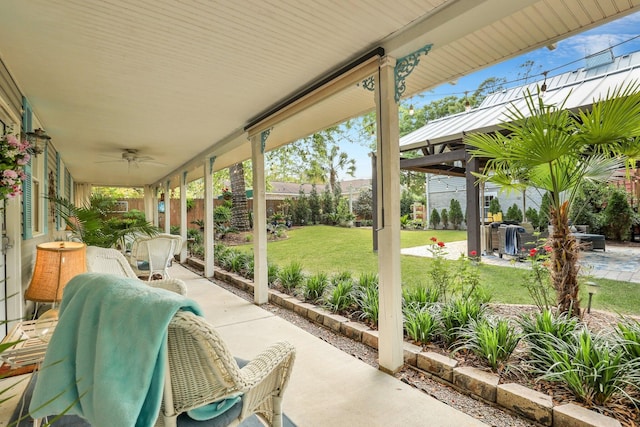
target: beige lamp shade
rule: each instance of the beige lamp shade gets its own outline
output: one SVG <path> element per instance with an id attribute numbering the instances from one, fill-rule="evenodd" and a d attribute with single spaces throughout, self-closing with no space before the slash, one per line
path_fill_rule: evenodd
<path id="1" fill-rule="evenodd" d="M 61 301 L 64 288 L 71 278 L 86 271 L 86 245 L 78 242 L 50 242 L 37 245 L 36 260 L 34 271 L 29 287 L 25 294 L 25 299 L 37 302 L 52 303 Z"/>

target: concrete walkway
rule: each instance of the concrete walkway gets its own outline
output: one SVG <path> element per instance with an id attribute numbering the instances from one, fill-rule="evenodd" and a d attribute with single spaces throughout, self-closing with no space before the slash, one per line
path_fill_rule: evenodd
<path id="1" fill-rule="evenodd" d="M 629 282 L 640 283 L 640 246 L 636 244 L 614 244 L 607 242 L 606 251 L 597 250 L 589 251 L 581 251 L 580 256 L 580 261 L 583 271 L 595 277 Z M 492 255 L 483 255 L 481 259 L 483 263 L 500 266 L 519 268 L 531 268 L 528 262 L 518 262 L 515 258 L 506 255 L 502 258 Z M 445 248 L 447 252 L 446 259 L 458 259 L 461 254 L 467 254 L 467 240 L 446 243 Z M 432 257 L 427 245 L 401 249 L 401 254 L 424 257 Z"/>

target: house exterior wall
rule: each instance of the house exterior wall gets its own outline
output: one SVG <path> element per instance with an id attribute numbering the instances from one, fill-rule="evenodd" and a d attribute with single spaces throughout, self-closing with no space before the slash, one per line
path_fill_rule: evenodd
<path id="1" fill-rule="evenodd" d="M 428 189 L 428 216 L 435 208 L 440 214 L 443 208 L 449 210 L 451 199 L 456 199 L 460 204 L 464 215 L 466 211 L 466 186 L 465 179 L 461 177 L 431 176 L 429 179 Z M 509 210 L 507 209 L 515 203 L 524 213 L 522 192 L 513 192 L 509 193 L 502 191 L 499 186 L 486 184 L 484 192 L 485 196 L 493 195 L 498 198 L 504 215 Z M 525 190 L 525 202 L 526 208 L 532 207 L 539 211 L 542 197 L 542 193 L 535 189 Z M 487 210 L 481 210 L 481 216 L 486 217 Z M 462 228 L 466 228 L 466 224 L 462 224 Z"/>

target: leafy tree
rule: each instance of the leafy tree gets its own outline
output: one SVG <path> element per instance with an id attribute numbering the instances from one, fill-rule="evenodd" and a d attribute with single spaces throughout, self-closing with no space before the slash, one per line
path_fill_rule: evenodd
<path id="1" fill-rule="evenodd" d="M 530 186 L 550 192 L 550 215 L 554 233 L 549 237 L 552 248 L 550 267 L 559 310 L 576 316 L 580 316 L 578 248 L 575 238 L 569 231 L 569 212 L 581 185 L 588 180 L 607 180 L 620 165 L 622 161 L 632 162 L 640 157 L 640 146 L 636 137 L 640 128 L 640 84 L 636 82 L 608 92 L 606 98 L 594 102 L 589 109 L 574 113 L 564 108 L 566 101 L 551 105 L 545 104 L 543 97 L 529 93 L 525 96 L 526 112 L 513 107 L 509 110 L 508 121 L 502 126 L 508 133 L 474 134 L 467 137 L 465 142 L 472 147 L 471 155 L 487 159 L 482 179 L 511 188 L 522 189 Z"/>
<path id="2" fill-rule="evenodd" d="M 455 230 L 458 230 L 464 218 L 461 207 L 459 201 L 455 199 L 451 199 L 450 203 L 449 214 L 449 219 L 451 223 Z"/>
<path id="3" fill-rule="evenodd" d="M 339 173 L 342 172 L 351 176 L 355 176 L 355 162 L 341 147 L 346 143 L 352 143 L 348 132 L 351 127 L 351 122 L 346 122 L 341 125 L 328 128 L 307 137 L 281 147 L 268 153 L 267 158 L 269 174 L 269 179 L 291 182 L 307 182 L 328 184 L 332 192 L 337 182 Z"/>
<path id="4" fill-rule="evenodd" d="M 310 214 L 310 210 L 309 206 L 308 199 L 302 188 L 300 188 L 298 198 L 292 201 L 292 220 L 295 225 L 306 225 L 309 221 Z"/>
<path id="5" fill-rule="evenodd" d="M 443 225 L 443 228 L 446 229 L 448 228 L 449 219 L 447 210 L 446 209 L 442 209 L 441 214 L 441 221 Z"/>
<path id="6" fill-rule="evenodd" d="M 310 222 L 314 224 L 318 224 L 321 219 L 321 201 L 315 184 L 313 184 L 311 191 L 309 195 L 309 199 L 308 201 L 310 213 Z"/>
<path id="7" fill-rule="evenodd" d="M 364 220 L 371 220 L 373 211 L 372 193 L 372 189 L 373 188 L 369 187 L 361 190 L 358 197 L 353 204 L 353 210 L 355 214 L 359 217 Z"/>
<path id="8" fill-rule="evenodd" d="M 541 231 L 546 231 L 551 218 L 550 213 L 551 201 L 551 197 L 549 192 L 545 192 L 542 197 L 541 202 L 539 213 L 539 226 Z"/>
<path id="9" fill-rule="evenodd" d="M 412 204 L 414 203 L 414 199 L 413 198 L 409 192 L 405 190 L 403 190 L 401 194 L 400 205 L 400 216 L 407 215 L 411 216 L 413 212 L 412 209 Z"/>
<path id="10" fill-rule="evenodd" d="M 332 193 L 328 185 L 326 185 L 324 190 L 322 194 L 321 203 L 321 208 L 322 212 L 321 213 L 322 222 L 326 224 L 330 223 L 329 219 L 329 215 L 333 214 L 335 211 L 334 202 L 334 198 Z"/>
<path id="11" fill-rule="evenodd" d="M 570 217 L 573 224 L 587 225 L 590 232 L 597 234 L 606 234 L 602 227 L 605 223 L 603 212 L 609 192 L 609 186 L 598 182 L 588 182 L 583 184 L 580 190 L 576 196 L 576 200 L 571 207 Z"/>
<path id="12" fill-rule="evenodd" d="M 521 209 L 514 203 L 513 205 L 508 208 L 505 217 L 506 220 L 511 221 L 521 222 L 523 219 L 523 217 Z"/>
<path id="13" fill-rule="evenodd" d="M 499 201 L 497 197 L 495 197 L 491 199 L 489 206 L 489 212 L 492 214 L 501 213 L 502 211 Z"/>
<path id="14" fill-rule="evenodd" d="M 525 216 L 527 220 L 534 228 L 538 228 L 539 224 L 539 218 L 538 211 L 534 208 L 530 207 L 525 211 Z"/>
<path id="15" fill-rule="evenodd" d="M 621 241 L 630 240 L 630 235 L 631 227 L 633 219 L 633 211 L 627 200 L 627 192 L 614 186 L 609 186 L 610 193 L 604 213 L 604 222 L 606 225 L 605 230 L 607 238 Z"/>
<path id="16" fill-rule="evenodd" d="M 433 229 L 437 229 L 437 226 L 440 224 L 441 220 L 440 215 L 437 209 L 434 208 L 431 213 L 430 218 L 430 225 L 431 223 Z"/>

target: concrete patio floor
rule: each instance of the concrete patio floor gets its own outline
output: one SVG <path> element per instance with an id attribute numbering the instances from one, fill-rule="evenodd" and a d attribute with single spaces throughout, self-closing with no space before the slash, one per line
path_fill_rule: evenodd
<path id="1" fill-rule="evenodd" d="M 296 347 L 297 355 L 289 386 L 284 397 L 284 411 L 299 427 L 328 426 L 481 426 L 485 424 L 441 402 L 347 354 L 281 318 L 219 287 L 213 283 L 180 266 L 173 266 L 170 271 L 172 276 L 187 282 L 188 295 L 200 304 L 208 321 L 220 332 L 235 355 L 247 359 L 254 357 L 271 343 L 285 339 Z"/>

